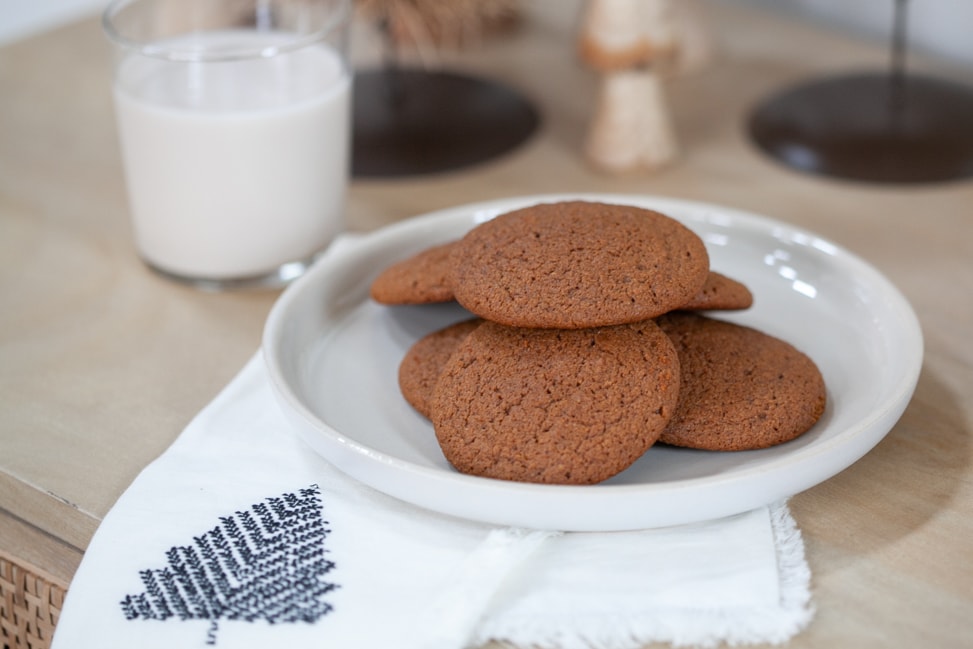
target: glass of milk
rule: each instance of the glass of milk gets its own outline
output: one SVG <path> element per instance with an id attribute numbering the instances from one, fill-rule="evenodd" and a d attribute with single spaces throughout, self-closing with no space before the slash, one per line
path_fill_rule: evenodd
<path id="1" fill-rule="evenodd" d="M 115 0 L 103 14 L 103 26 L 116 51 L 113 94 L 137 251 L 149 266 L 165 276 L 207 288 L 280 285 L 299 275 L 345 226 L 343 218 L 349 175 L 351 116 L 351 75 L 348 60 L 348 37 L 352 0 Z"/>

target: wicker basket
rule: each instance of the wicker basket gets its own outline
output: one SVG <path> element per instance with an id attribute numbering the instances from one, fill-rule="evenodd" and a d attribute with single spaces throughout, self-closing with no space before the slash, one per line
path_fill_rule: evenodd
<path id="1" fill-rule="evenodd" d="M 50 645 L 66 592 L 67 586 L 42 570 L 18 560 L 0 550 L 0 636 L 4 649 L 47 649 Z"/>

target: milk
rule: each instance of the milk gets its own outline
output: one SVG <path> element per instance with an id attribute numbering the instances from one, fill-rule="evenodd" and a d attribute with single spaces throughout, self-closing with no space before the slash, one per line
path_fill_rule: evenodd
<path id="1" fill-rule="evenodd" d="M 317 44 L 263 58 L 198 62 L 177 62 L 136 55 L 121 63 L 113 87 L 136 243 L 142 257 L 153 266 L 178 276 L 216 280 L 264 275 L 291 261 L 305 260 L 325 247 L 342 228 L 349 159 L 350 115 L 350 76 L 339 55 L 326 45 Z M 197 35 L 165 46 L 190 46 L 198 50 L 233 52 L 243 48 L 261 48 L 269 55 L 288 38 L 286 34 L 229 31 Z"/>

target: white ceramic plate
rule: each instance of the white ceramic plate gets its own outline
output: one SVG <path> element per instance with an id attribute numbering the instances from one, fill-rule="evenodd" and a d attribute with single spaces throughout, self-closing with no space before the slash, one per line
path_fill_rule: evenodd
<path id="1" fill-rule="evenodd" d="M 911 398 L 921 366 L 922 340 L 917 318 L 900 292 L 872 267 L 850 253 L 813 234 L 773 220 L 717 206 L 654 197 L 617 195 L 560 195 L 523 197 L 448 209 L 387 227 L 327 256 L 284 292 L 268 317 L 263 348 L 276 395 L 295 430 L 322 456 L 353 478 L 395 497 L 438 512 L 493 524 L 577 531 L 611 531 L 658 527 L 715 518 L 742 512 L 801 492 L 844 470 L 875 446 L 896 423 Z M 819 424 L 797 440 L 766 450 L 723 454 L 654 446 L 635 465 L 607 482 L 592 486 L 534 485 L 460 475 L 444 460 L 430 424 L 404 401 L 397 386 L 397 366 L 410 345 L 422 335 L 469 315 L 455 305 L 386 308 L 368 299 L 369 283 L 383 267 L 433 244 L 458 238 L 474 225 L 518 206 L 570 198 L 634 204 L 656 209 L 684 222 L 704 239 L 711 256 L 711 267 L 747 283 L 756 297 L 751 310 L 713 315 L 757 328 L 788 341 L 815 359 L 826 380 L 829 403 Z"/>

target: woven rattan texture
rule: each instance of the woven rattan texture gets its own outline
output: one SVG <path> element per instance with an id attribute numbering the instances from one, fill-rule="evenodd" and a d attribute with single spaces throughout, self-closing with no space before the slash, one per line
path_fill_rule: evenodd
<path id="1" fill-rule="evenodd" d="M 66 588 L 46 576 L 41 576 L 41 571 L 17 562 L 14 558 L 0 553 L 0 635 L 4 649 L 47 649 L 50 645 L 54 630 L 64 599 Z"/>

